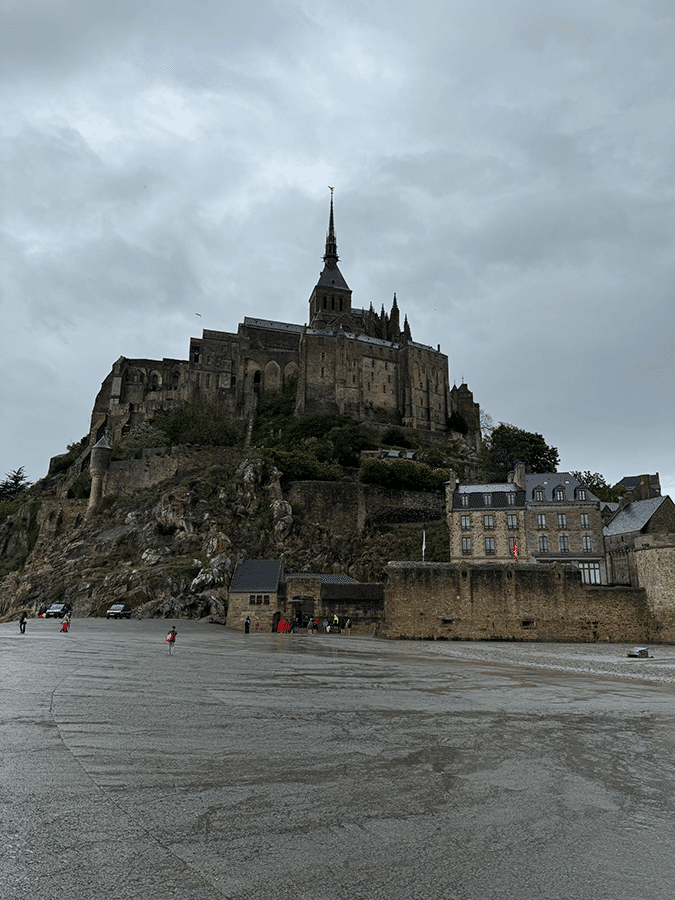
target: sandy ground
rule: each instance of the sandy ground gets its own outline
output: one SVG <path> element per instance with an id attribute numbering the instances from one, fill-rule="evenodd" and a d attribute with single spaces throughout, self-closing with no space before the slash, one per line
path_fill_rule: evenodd
<path id="1" fill-rule="evenodd" d="M 75 620 L 70 634 L 60 635 L 57 621 L 31 620 L 23 637 L 16 623 L 0 624 L 1 707 L 0 734 L 0 896 L 5 900 L 155 900 L 163 897 L 306 900 L 455 900 L 615 900 L 670 897 L 675 883 L 675 811 L 674 646 L 651 647 L 652 660 L 628 660 L 627 646 L 389 642 L 360 637 L 240 634 L 215 626 L 179 621 L 175 653 L 170 657 L 163 639 L 170 622 Z"/>

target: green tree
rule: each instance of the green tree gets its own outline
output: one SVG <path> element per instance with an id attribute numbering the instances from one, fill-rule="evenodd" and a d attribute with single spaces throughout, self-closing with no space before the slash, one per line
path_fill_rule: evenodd
<path id="1" fill-rule="evenodd" d="M 598 472 L 592 473 L 588 470 L 584 472 L 574 471 L 570 472 L 577 480 L 591 491 L 599 499 L 605 502 L 616 502 L 622 497 L 625 492 L 624 486 L 618 484 L 612 487 L 607 482 L 604 477 Z"/>
<path id="2" fill-rule="evenodd" d="M 32 485 L 26 477 L 24 473 L 24 465 L 10 473 L 6 473 L 5 480 L 0 483 L 0 502 L 7 501 L 11 501 L 15 499 Z"/>
<path id="3" fill-rule="evenodd" d="M 542 435 L 528 432 L 509 424 L 500 423 L 484 442 L 481 461 L 486 474 L 491 481 L 502 482 L 506 480 L 508 474 L 521 462 L 533 473 L 556 472 L 559 464 L 559 457 L 557 448 L 547 445 Z"/>

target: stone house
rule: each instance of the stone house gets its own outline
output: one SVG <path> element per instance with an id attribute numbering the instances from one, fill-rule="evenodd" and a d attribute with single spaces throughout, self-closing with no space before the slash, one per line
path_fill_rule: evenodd
<path id="1" fill-rule="evenodd" d="M 188 359 L 131 359 L 120 356 L 102 385 L 93 408 L 90 429 L 90 447 L 105 435 L 112 443 L 143 422 L 151 422 L 156 412 L 200 397 L 210 402 L 244 429 L 253 420 L 258 402 L 281 393 L 290 380 L 297 378 L 296 416 L 329 413 L 348 415 L 381 431 L 392 425 L 422 431 L 429 442 L 444 443 L 450 435 L 447 422 L 453 413 L 460 415 L 470 429 L 464 440 L 476 449 L 480 444 L 479 408 L 466 384 L 449 387 L 448 357 L 436 348 L 413 341 L 407 316 L 402 324 L 395 294 L 390 312 L 352 307 L 352 293 L 339 269 L 332 197 L 322 271 L 309 299 L 309 324 L 302 325 L 246 316 L 235 333 L 205 329 L 200 337 L 190 339 Z"/>
<path id="2" fill-rule="evenodd" d="M 283 599 L 283 569 L 281 560 L 252 560 L 248 559 L 237 566 L 230 585 L 227 619 L 227 626 L 243 630 L 247 615 L 251 620 L 251 631 L 271 631 L 274 618 Z"/>
<path id="3" fill-rule="evenodd" d="M 303 628 L 310 617 L 329 618 L 336 614 L 342 620 L 351 617 L 356 631 L 370 630 L 382 622 L 384 613 L 384 586 L 380 583 L 361 583 L 346 575 L 295 573 L 284 575 L 282 562 L 275 560 L 246 560 L 236 568 L 230 587 L 227 620 L 227 627 L 243 630 L 246 617 L 251 617 L 251 631 L 274 632 L 281 618 L 296 619 Z"/>
<path id="4" fill-rule="evenodd" d="M 604 528 L 604 538 L 607 569 L 611 583 L 641 586 L 636 556 L 637 543 L 641 547 L 649 545 L 651 541 L 638 541 L 639 538 L 675 535 L 675 505 L 669 496 L 655 496 L 644 499 L 633 500 L 631 495 L 623 501 Z"/>
<path id="5" fill-rule="evenodd" d="M 460 485 L 451 479 L 446 488 L 446 505 L 448 526 L 450 534 L 450 562 L 469 560 L 475 564 L 520 562 L 534 564 L 570 563 L 580 568 L 583 583 L 607 584 L 600 501 L 569 473 L 526 474 L 524 466 L 518 466 L 506 484 Z"/>

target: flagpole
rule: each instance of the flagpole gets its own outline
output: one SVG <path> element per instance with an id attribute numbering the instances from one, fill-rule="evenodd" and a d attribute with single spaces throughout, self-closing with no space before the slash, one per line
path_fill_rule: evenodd
<path id="1" fill-rule="evenodd" d="M 423 530 L 422 552 L 422 560 L 424 563 L 425 559 L 425 548 L 426 544 L 425 535 L 425 527 Z"/>

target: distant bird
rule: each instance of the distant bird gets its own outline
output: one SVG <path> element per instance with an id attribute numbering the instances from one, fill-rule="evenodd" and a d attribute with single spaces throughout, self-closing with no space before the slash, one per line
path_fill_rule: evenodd
<path id="1" fill-rule="evenodd" d="M 195 315 L 201 317 L 201 314 L 197 312 L 196 311 Z"/>

